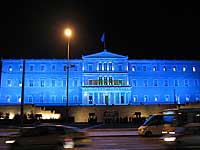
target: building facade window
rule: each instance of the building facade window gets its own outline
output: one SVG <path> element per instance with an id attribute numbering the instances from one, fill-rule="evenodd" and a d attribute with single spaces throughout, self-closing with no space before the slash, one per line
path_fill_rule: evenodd
<path id="1" fill-rule="evenodd" d="M 167 72 L 167 69 L 165 65 L 163 68 L 164 73 L 166 70 Z"/>
<path id="2" fill-rule="evenodd" d="M 66 96 L 63 96 L 62 101 L 64 103 L 66 103 Z"/>
<path id="3" fill-rule="evenodd" d="M 144 86 L 147 87 L 148 85 L 148 80 L 145 79 L 144 82 Z"/>
<path id="4" fill-rule="evenodd" d="M 119 64 L 118 67 L 119 72 L 122 72 L 122 64 Z"/>
<path id="5" fill-rule="evenodd" d="M 33 87 L 33 80 L 31 80 L 33 79 L 29 80 L 29 87 Z"/>
<path id="6" fill-rule="evenodd" d="M 109 71 L 112 71 L 112 63 L 110 61 L 109 66 Z"/>
<path id="7" fill-rule="evenodd" d="M 153 71 L 157 71 L 157 67 L 155 66 L 153 66 Z"/>
<path id="8" fill-rule="evenodd" d="M 92 86 L 92 80 L 90 79 L 88 81 L 90 86 L 91 84 Z"/>
<path id="9" fill-rule="evenodd" d="M 102 79 L 102 77 L 99 77 L 99 85 L 102 85 L 103 84 Z"/>
<path id="10" fill-rule="evenodd" d="M 112 85 L 112 77 L 109 77 L 109 85 Z"/>
<path id="11" fill-rule="evenodd" d="M 93 104 L 93 98 L 90 94 L 89 99 L 89 104 Z"/>
<path id="12" fill-rule="evenodd" d="M 55 87 L 56 85 L 56 80 L 54 78 L 52 81 L 52 87 Z"/>
<path id="13" fill-rule="evenodd" d="M 73 102 L 74 104 L 78 104 L 78 97 L 79 96 L 75 95 L 73 97 Z"/>
<path id="14" fill-rule="evenodd" d="M 196 67 L 194 65 L 192 68 L 193 73 L 194 72 L 196 72 Z"/>
<path id="15" fill-rule="evenodd" d="M 8 69 L 9 72 L 12 72 L 13 70 L 12 66 L 9 66 Z"/>
<path id="16" fill-rule="evenodd" d="M 136 71 L 136 67 L 134 66 L 132 66 L 132 71 L 135 72 Z"/>
<path id="17" fill-rule="evenodd" d="M 200 95 L 196 95 L 195 100 L 198 102 L 200 102 Z"/>
<path id="18" fill-rule="evenodd" d="M 66 79 L 63 79 L 62 82 L 62 87 L 66 87 Z"/>
<path id="19" fill-rule="evenodd" d="M 123 81 L 121 79 L 117 80 L 119 81 L 119 85 L 123 85 Z"/>
<path id="20" fill-rule="evenodd" d="M 34 66 L 32 65 L 30 65 L 30 70 L 31 72 L 34 71 Z"/>
<path id="21" fill-rule="evenodd" d="M 88 64 L 88 71 L 91 72 L 92 72 L 92 64 Z"/>
<path id="22" fill-rule="evenodd" d="M 158 81 L 157 80 L 153 80 L 153 84 L 154 86 L 158 86 Z"/>
<path id="23" fill-rule="evenodd" d="M 44 101 L 44 96 L 41 95 L 40 98 L 40 103 L 43 103 Z"/>
<path id="24" fill-rule="evenodd" d="M 186 70 L 186 66 L 183 66 L 183 72 L 187 71 Z"/>
<path id="25" fill-rule="evenodd" d="M 133 95 L 133 102 L 137 102 L 138 100 L 138 96 L 137 95 Z"/>
<path id="26" fill-rule="evenodd" d="M 147 102 L 148 100 L 148 96 L 146 95 L 144 95 L 144 102 Z"/>
<path id="27" fill-rule="evenodd" d="M 76 63 L 74 66 L 74 71 L 78 71 L 78 65 Z"/>
<path id="28" fill-rule="evenodd" d="M 23 68 L 21 64 L 19 67 L 19 71 L 22 72 L 23 70 Z"/>
<path id="29" fill-rule="evenodd" d="M 12 85 L 12 81 L 13 80 L 9 79 L 7 81 L 7 86 L 11 87 Z"/>
<path id="30" fill-rule="evenodd" d="M 154 96 L 154 101 L 157 102 L 158 100 L 158 96 Z"/>
<path id="31" fill-rule="evenodd" d="M 176 72 L 176 66 L 173 66 L 173 72 Z"/>
<path id="32" fill-rule="evenodd" d="M 107 77 L 104 77 L 104 85 L 107 85 L 108 84 Z"/>
<path id="33" fill-rule="evenodd" d="M 9 104 L 11 101 L 11 100 L 10 96 L 6 96 L 6 100 Z"/>
<path id="34" fill-rule="evenodd" d="M 63 70 L 66 71 L 67 71 L 68 68 L 67 65 L 64 65 Z"/>
<path id="35" fill-rule="evenodd" d="M 20 80 L 18 80 L 18 86 L 21 87 L 22 87 L 22 81 Z"/>
<path id="36" fill-rule="evenodd" d="M 102 63 L 99 63 L 99 71 L 102 71 Z"/>
<path id="37" fill-rule="evenodd" d="M 32 96 L 28 96 L 28 102 L 31 103 L 33 102 L 33 97 Z"/>
<path id="38" fill-rule="evenodd" d="M 169 84 L 168 80 L 164 80 L 164 86 L 168 86 Z"/>
<path id="39" fill-rule="evenodd" d="M 198 86 L 198 81 L 199 80 L 195 79 L 195 86 Z"/>
<path id="40" fill-rule="evenodd" d="M 135 85 L 137 84 L 135 78 L 132 83 L 133 83 L 133 86 L 137 86 Z"/>
<path id="41" fill-rule="evenodd" d="M 121 104 L 124 104 L 125 103 L 124 96 L 125 95 L 121 95 Z"/>
<path id="42" fill-rule="evenodd" d="M 75 88 L 78 87 L 78 80 L 76 79 L 74 79 L 74 81 L 73 85 Z"/>
<path id="43" fill-rule="evenodd" d="M 174 80 L 174 86 L 178 86 L 178 80 Z"/>
<path id="44" fill-rule="evenodd" d="M 18 96 L 17 98 L 18 100 L 16 101 L 21 102 L 21 96 Z"/>
<path id="45" fill-rule="evenodd" d="M 165 101 L 168 102 L 169 100 L 169 95 L 165 95 Z"/>
<path id="46" fill-rule="evenodd" d="M 41 65 L 40 71 L 41 70 L 43 73 L 45 70 L 45 65 Z"/>
<path id="47" fill-rule="evenodd" d="M 40 86 L 43 87 L 45 86 L 45 83 L 43 79 L 41 80 L 40 81 Z"/>
<path id="48" fill-rule="evenodd" d="M 190 101 L 190 97 L 188 96 L 185 97 L 186 102 L 189 102 Z"/>
<path id="49" fill-rule="evenodd" d="M 146 66 L 142 66 L 142 70 L 145 71 L 147 71 L 147 67 Z"/>
<path id="50" fill-rule="evenodd" d="M 187 87 L 189 84 L 188 80 L 184 80 L 184 85 Z"/>
<path id="51" fill-rule="evenodd" d="M 52 103 L 55 103 L 56 101 L 56 96 L 54 95 L 52 95 L 51 98 Z"/>
<path id="52" fill-rule="evenodd" d="M 104 71 L 107 71 L 107 63 L 104 63 Z"/>
<path id="53" fill-rule="evenodd" d="M 56 71 L 56 67 L 57 66 L 53 65 L 51 67 L 52 72 L 55 72 Z"/>

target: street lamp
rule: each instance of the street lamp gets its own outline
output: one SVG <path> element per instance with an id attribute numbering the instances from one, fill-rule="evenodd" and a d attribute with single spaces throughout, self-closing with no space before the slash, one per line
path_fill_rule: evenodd
<path id="1" fill-rule="evenodd" d="M 66 30 L 65 28 L 64 34 L 66 35 L 67 39 L 67 69 L 66 67 L 67 71 L 67 75 L 66 86 L 67 90 L 66 88 L 67 91 L 66 92 L 66 123 L 68 123 L 68 98 L 69 100 L 68 96 L 69 97 L 68 95 L 69 91 L 68 93 L 69 89 L 69 50 L 70 38 L 72 33 L 71 29 L 67 28 Z"/>

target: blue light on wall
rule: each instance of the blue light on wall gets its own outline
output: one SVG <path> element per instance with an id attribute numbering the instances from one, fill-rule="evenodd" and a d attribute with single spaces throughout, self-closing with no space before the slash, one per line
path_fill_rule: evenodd
<path id="1" fill-rule="evenodd" d="M 191 102 L 200 102 L 200 61 L 184 60 L 129 60 L 128 57 L 105 51 L 81 57 L 83 59 L 74 59 L 70 60 L 70 64 L 75 66 L 69 69 L 69 106 L 82 105 L 135 105 L 158 104 L 183 104 Z M 41 106 L 66 106 L 66 67 L 67 61 L 64 59 L 25 59 L 26 63 L 24 99 L 24 104 L 33 104 Z M 21 59 L 2 59 L 0 98 L 0 105 L 20 105 L 22 84 L 22 66 L 23 64 Z"/>

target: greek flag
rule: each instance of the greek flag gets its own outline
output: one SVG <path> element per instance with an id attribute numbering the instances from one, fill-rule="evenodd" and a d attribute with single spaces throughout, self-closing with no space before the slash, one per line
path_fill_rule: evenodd
<path id="1" fill-rule="evenodd" d="M 104 32 L 101 37 L 101 42 L 104 43 L 105 41 L 105 32 Z"/>

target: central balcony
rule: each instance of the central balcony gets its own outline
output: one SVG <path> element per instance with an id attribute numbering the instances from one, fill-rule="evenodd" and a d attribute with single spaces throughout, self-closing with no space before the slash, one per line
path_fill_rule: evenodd
<path id="1" fill-rule="evenodd" d="M 88 80 L 90 81 L 85 81 L 83 86 L 91 86 L 98 87 L 96 86 L 100 87 L 98 86 L 105 87 L 109 87 L 107 86 L 111 87 L 116 86 L 116 87 L 121 86 L 131 86 L 129 85 L 127 80 L 111 80 L 113 81 L 105 80 L 107 81 L 103 80 Z"/>

